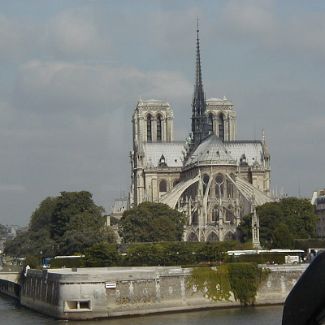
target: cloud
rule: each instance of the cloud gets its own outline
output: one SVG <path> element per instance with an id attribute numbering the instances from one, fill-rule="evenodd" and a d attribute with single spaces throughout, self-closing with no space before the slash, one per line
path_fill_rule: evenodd
<path id="1" fill-rule="evenodd" d="M 46 113 L 65 112 L 73 111 L 93 115 L 117 109 L 122 105 L 130 102 L 135 103 L 138 98 L 158 97 L 164 99 L 180 100 L 190 95 L 192 86 L 181 74 L 171 71 L 142 71 L 134 67 L 123 67 L 115 68 L 110 66 L 86 64 L 79 63 L 31 61 L 23 65 L 19 71 L 15 88 L 15 106 L 19 109 L 24 109 Z"/>
<path id="2" fill-rule="evenodd" d="M 251 0 L 247 1 L 235 0 L 229 0 L 222 10 L 220 27 L 225 33 L 220 37 L 230 38 L 251 44 L 258 45 L 266 50 L 279 50 L 283 53 L 287 52 L 294 56 L 298 56 L 304 54 L 311 54 L 319 59 L 323 58 L 325 51 L 325 43 L 320 41 L 324 37 L 325 31 L 325 13 L 312 11 L 296 11 L 291 15 L 279 15 L 279 2 L 268 0 Z"/>
<path id="3" fill-rule="evenodd" d="M 85 57 L 96 55 L 104 56 L 108 51 L 110 47 L 109 38 L 101 33 L 100 27 L 96 18 L 96 14 L 91 9 L 81 7 L 71 10 L 63 11 L 56 16 L 49 22 L 48 27 L 46 41 L 51 43 L 54 50 L 55 51 L 64 56 Z"/>
<path id="4" fill-rule="evenodd" d="M 26 190 L 25 186 L 17 184 L 0 184 L 0 192 L 22 192 L 26 191 Z"/>
<path id="5" fill-rule="evenodd" d="M 0 59 L 8 61 L 13 61 L 24 58 L 26 54 L 30 52 L 32 44 L 38 48 L 38 42 L 34 39 L 37 38 L 38 32 L 32 28 L 32 26 L 28 24 L 23 24 L 17 19 L 9 18 L 4 15 L 0 15 Z"/>
<path id="6" fill-rule="evenodd" d="M 245 2 L 238 0 L 232 0 L 228 1 L 222 12 L 222 23 L 226 25 L 230 31 L 232 31 L 233 35 L 241 36 L 248 35 L 254 35 L 260 37 L 267 35 L 274 29 L 275 25 L 275 18 L 273 13 L 273 9 L 272 1 L 256 0 L 250 0 Z"/>
<path id="7" fill-rule="evenodd" d="M 76 59 L 83 60 L 91 58 L 94 60 L 107 59 L 111 48 L 109 37 L 102 29 L 95 11 L 87 7 L 82 7 L 78 8 L 64 10 L 46 21 L 41 21 L 25 18 L 10 17 L 0 14 L 0 58 L 13 62 L 30 60 L 37 57 L 47 58 Z"/>

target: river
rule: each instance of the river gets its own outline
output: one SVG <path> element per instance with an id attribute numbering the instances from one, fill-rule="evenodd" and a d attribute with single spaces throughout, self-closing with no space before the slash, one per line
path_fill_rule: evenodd
<path id="1" fill-rule="evenodd" d="M 91 321 L 73 322 L 68 322 L 74 325 L 130 325 L 131 322 L 134 325 L 193 325 L 213 325 L 217 324 L 224 325 L 281 325 L 282 306 L 267 306 L 269 307 L 246 308 L 240 309 L 240 308 L 217 310 L 209 310 L 205 311 L 167 314 L 152 315 L 140 317 L 128 318 L 111 319 Z M 29 325 L 39 324 L 50 325 L 68 323 L 65 321 L 58 321 L 27 309 L 19 305 L 13 299 L 0 295 L 0 324 L 16 325 L 20 324 Z"/>

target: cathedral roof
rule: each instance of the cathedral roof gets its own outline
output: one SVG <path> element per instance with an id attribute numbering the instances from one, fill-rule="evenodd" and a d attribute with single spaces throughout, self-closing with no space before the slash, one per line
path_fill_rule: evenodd
<path id="1" fill-rule="evenodd" d="M 217 135 L 211 135 L 204 140 L 204 141 L 200 143 L 197 147 L 190 155 L 185 163 L 185 166 L 198 165 L 237 165 L 236 160 L 229 154 L 228 150 L 225 146 L 222 141 Z"/>
<path id="2" fill-rule="evenodd" d="M 206 104 L 209 106 L 220 105 L 224 106 L 225 105 L 233 106 L 233 103 L 224 96 L 223 98 L 210 98 L 206 100 Z"/>
<path id="3" fill-rule="evenodd" d="M 159 166 L 159 162 L 163 154 L 167 167 L 177 167 L 181 168 L 183 165 L 184 153 L 185 151 L 184 146 L 184 142 L 163 142 L 159 143 L 144 143 L 143 148 L 145 160 L 145 167 L 150 168 Z"/>
<path id="4" fill-rule="evenodd" d="M 137 106 L 140 107 L 149 107 L 156 106 L 160 107 L 163 106 L 170 107 L 170 104 L 167 102 L 163 100 L 154 99 L 150 99 L 144 100 L 140 99 L 142 100 L 139 100 Z"/>
<path id="5" fill-rule="evenodd" d="M 236 160 L 237 164 L 239 164 L 241 158 L 245 155 L 246 163 L 247 161 L 248 166 L 252 166 L 256 164 L 263 165 L 263 146 L 261 141 L 232 141 L 228 142 L 224 142 L 224 146 L 226 147 L 229 154 Z"/>

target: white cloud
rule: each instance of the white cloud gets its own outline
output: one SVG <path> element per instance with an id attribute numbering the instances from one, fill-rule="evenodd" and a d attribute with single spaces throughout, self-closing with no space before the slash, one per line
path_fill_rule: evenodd
<path id="1" fill-rule="evenodd" d="M 230 0 L 226 4 L 222 11 L 221 20 L 219 24 L 224 32 L 224 37 L 245 42 L 252 43 L 268 50 L 273 49 L 279 51 L 283 54 L 297 56 L 308 53 L 308 55 L 312 54 L 315 57 L 323 59 L 325 52 L 325 43 L 321 41 L 324 37 L 325 33 L 325 13 L 312 11 L 308 12 L 304 11 L 300 13 L 296 11 L 291 15 L 279 15 L 279 5 L 276 1 L 268 0 L 251 0 L 247 1 L 235 0 Z"/>
<path id="2" fill-rule="evenodd" d="M 232 1 L 228 1 L 222 13 L 222 22 L 227 25 L 227 27 L 232 29 L 235 34 L 236 32 L 239 36 L 244 35 L 251 34 L 264 36 L 270 33 L 274 29 L 275 25 L 275 18 L 273 14 L 273 7 L 271 1 L 255 0 L 246 1 L 234 0 L 236 1 L 230 0 Z"/>
<path id="3" fill-rule="evenodd" d="M 38 34 L 36 30 L 34 30 L 30 24 L 23 24 L 18 20 L 13 18 L 9 18 L 3 15 L 0 15 L 0 58 L 3 60 L 13 61 L 24 58 L 26 56 L 26 52 L 30 51 L 32 46 L 38 47 L 38 43 L 35 39 Z"/>
<path id="4" fill-rule="evenodd" d="M 113 110 L 125 103 L 135 103 L 138 98 L 157 97 L 164 99 L 179 100 L 191 95 L 192 85 L 179 73 L 168 71 L 153 71 L 145 72 L 133 67 L 114 68 L 109 66 L 60 62 L 53 62 L 31 61 L 22 66 L 19 72 L 15 89 L 16 107 L 36 111 L 46 112 L 79 111 L 88 114 L 97 114 L 109 110 Z"/>
<path id="5" fill-rule="evenodd" d="M 98 55 L 103 56 L 109 49 L 109 43 L 107 35 L 102 35 L 94 12 L 85 8 L 79 8 L 72 10 L 64 11 L 60 13 L 52 19 L 48 26 L 47 41 L 51 43 L 55 51 L 59 51 L 59 54 L 76 56 L 79 57 L 84 57 L 90 55 Z"/>
<path id="6" fill-rule="evenodd" d="M 77 59 L 82 60 L 92 58 L 97 61 L 100 58 L 108 58 L 110 47 L 109 36 L 102 31 L 95 12 L 86 7 L 76 8 L 77 9 L 64 10 L 60 12 L 47 21 L 40 21 L 24 18 L 10 17 L 0 14 L 0 57 L 8 61 L 22 61 L 43 57 L 47 58 L 60 57 L 63 59 Z"/>
<path id="7" fill-rule="evenodd" d="M 26 191 L 26 190 L 25 186 L 17 184 L 0 184 L 0 192 L 22 192 Z"/>

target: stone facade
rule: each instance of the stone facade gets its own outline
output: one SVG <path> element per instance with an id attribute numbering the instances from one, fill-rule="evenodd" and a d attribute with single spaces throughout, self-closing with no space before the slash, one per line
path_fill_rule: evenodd
<path id="1" fill-rule="evenodd" d="M 188 220 L 187 226 L 184 232 L 184 240 L 191 241 L 212 241 L 230 239 L 236 237 L 236 229 L 243 217 L 252 211 L 252 207 L 263 204 L 273 200 L 270 196 L 270 155 L 264 134 L 261 140 L 236 140 L 237 118 L 236 111 L 232 102 L 226 98 L 213 98 L 205 100 L 202 81 L 199 45 L 199 40 L 197 36 L 196 80 L 192 108 L 192 135 L 184 141 L 173 141 L 173 111 L 169 103 L 158 100 L 142 100 L 137 103 L 132 119 L 133 133 L 133 149 L 130 154 L 131 160 L 131 186 L 129 207 L 135 206 L 145 201 L 162 202 L 185 213 Z"/>

